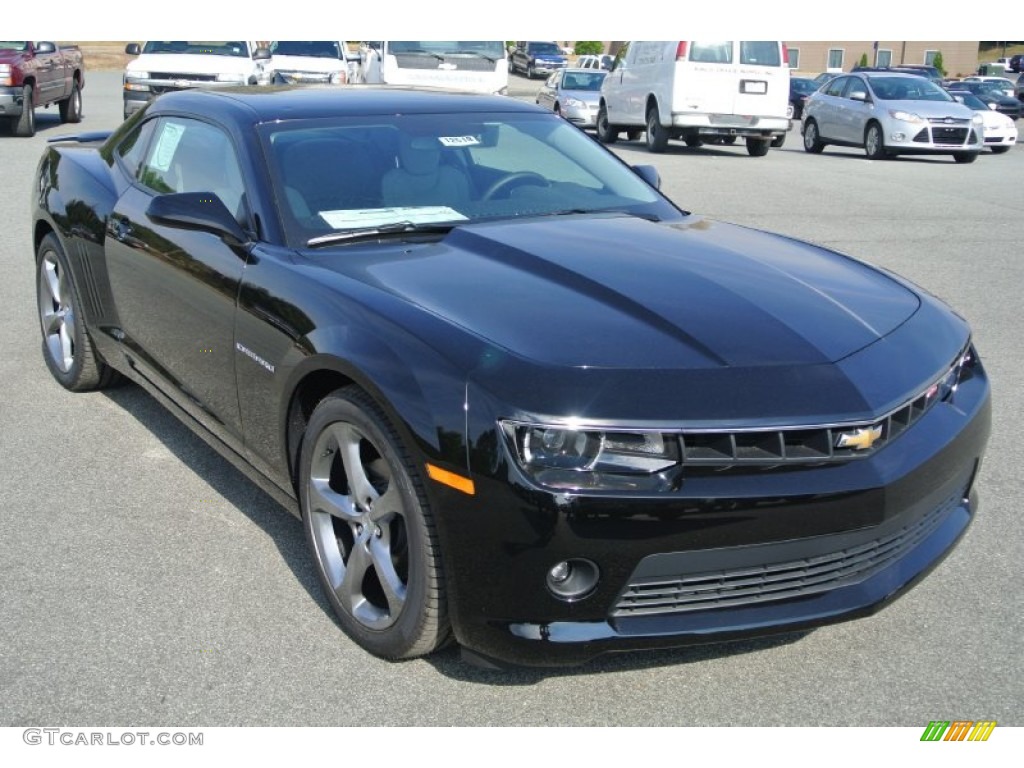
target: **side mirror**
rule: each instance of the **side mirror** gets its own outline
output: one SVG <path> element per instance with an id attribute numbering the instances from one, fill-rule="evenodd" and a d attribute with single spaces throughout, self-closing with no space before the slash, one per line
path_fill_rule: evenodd
<path id="1" fill-rule="evenodd" d="M 854 101 L 867 102 L 868 98 L 867 93 L 863 91 L 854 91 L 850 93 L 849 98 Z"/>
<path id="2" fill-rule="evenodd" d="M 161 195 L 154 197 L 147 208 L 146 215 L 156 222 L 175 227 L 205 231 L 221 236 L 231 245 L 240 245 L 248 242 L 249 237 L 218 196 L 212 193 L 196 192 L 186 192 Z"/>
<path id="3" fill-rule="evenodd" d="M 631 167 L 635 173 L 653 188 L 660 189 L 660 175 L 657 170 L 653 165 L 635 165 Z"/>
<path id="4" fill-rule="evenodd" d="M 131 55 L 136 56 L 141 54 L 141 48 L 138 43 L 129 43 L 125 49 L 125 53 Z"/>
<path id="5" fill-rule="evenodd" d="M 272 54 L 269 48 L 264 47 L 260 47 L 255 49 L 252 56 L 253 60 L 267 60 L 271 58 Z"/>
<path id="6" fill-rule="evenodd" d="M 48 54 L 56 52 L 56 45 L 52 42 L 45 41 L 43 42 L 39 42 L 35 49 L 35 53 L 40 54 Z"/>

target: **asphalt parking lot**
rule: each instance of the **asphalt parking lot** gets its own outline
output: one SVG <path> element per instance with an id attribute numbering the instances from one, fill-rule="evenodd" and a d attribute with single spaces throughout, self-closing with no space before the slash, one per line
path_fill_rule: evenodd
<path id="1" fill-rule="evenodd" d="M 574 670 L 491 672 L 465 666 L 455 650 L 400 664 L 369 657 L 339 631 L 315 580 L 300 524 L 140 390 L 130 385 L 103 393 L 72 395 L 55 384 L 41 359 L 29 221 L 31 177 L 47 139 L 71 132 L 51 109 L 38 114 L 38 135 L 34 139 L 0 138 L 0 474 L 0 726 L 87 724 L 206 726 L 277 725 L 733 725 L 924 726 L 931 720 L 996 720 L 1001 725 L 1022 725 L 1024 604 L 1019 567 L 1024 558 L 1020 519 L 1024 490 L 1019 469 L 1024 418 L 1015 398 L 1024 388 L 1020 335 L 1024 270 L 1020 242 L 1024 146 L 962 166 L 947 157 L 867 161 L 860 150 L 829 149 L 820 157 L 803 153 L 797 132 L 764 158 L 750 158 L 743 146 L 692 149 L 674 141 L 664 155 L 650 155 L 640 142 L 615 145 L 626 162 L 656 164 L 666 193 L 685 209 L 815 242 L 898 272 L 947 301 L 970 321 L 994 390 L 993 434 L 978 485 L 982 502 L 976 521 L 951 556 L 914 590 L 874 617 L 797 635 L 677 651 L 613 656 Z M 111 129 L 121 121 L 120 73 L 89 73 L 80 130 Z M 514 75 L 511 95 L 530 100 L 542 82 Z"/>

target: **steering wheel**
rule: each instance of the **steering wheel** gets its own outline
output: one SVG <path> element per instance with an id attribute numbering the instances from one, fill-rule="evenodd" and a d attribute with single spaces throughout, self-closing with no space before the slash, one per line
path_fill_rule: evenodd
<path id="1" fill-rule="evenodd" d="M 512 172 L 496 181 L 483 193 L 481 200 L 490 201 L 498 192 L 513 184 L 519 183 L 530 184 L 547 187 L 550 186 L 550 182 L 544 177 L 537 173 L 528 171 Z"/>

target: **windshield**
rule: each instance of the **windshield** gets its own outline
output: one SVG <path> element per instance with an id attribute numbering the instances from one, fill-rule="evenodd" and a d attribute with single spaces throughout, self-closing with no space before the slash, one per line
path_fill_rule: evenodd
<path id="1" fill-rule="evenodd" d="M 247 43 L 239 41 L 147 41 L 143 49 L 143 54 L 158 53 L 173 53 L 248 57 L 249 53 Z"/>
<path id="2" fill-rule="evenodd" d="M 911 76 L 895 77 L 869 77 L 869 82 L 875 97 L 881 100 L 905 100 L 946 102 L 953 101 L 952 97 L 941 87 L 923 77 Z"/>
<path id="3" fill-rule="evenodd" d="M 976 111 L 980 110 L 987 111 L 989 110 L 988 106 L 976 96 L 972 93 L 968 92 L 959 91 L 954 93 L 955 98 L 960 101 L 965 105 Z"/>
<path id="4" fill-rule="evenodd" d="M 814 92 L 819 86 L 819 82 L 814 80 L 803 78 L 791 78 L 790 82 L 792 90 L 801 94 L 809 94 Z"/>
<path id="5" fill-rule="evenodd" d="M 276 41 L 271 44 L 271 52 L 275 55 L 300 56 L 333 59 L 342 59 L 342 52 L 338 42 L 334 41 L 315 42 L 311 41 Z"/>
<path id="6" fill-rule="evenodd" d="M 562 87 L 565 90 L 588 91 L 596 92 L 601 90 L 602 83 L 606 76 L 606 72 L 596 71 L 578 72 L 570 71 L 566 71 L 563 76 Z"/>
<path id="7" fill-rule="evenodd" d="M 529 53 L 537 55 L 561 55 L 562 53 L 561 49 L 553 42 L 530 42 L 527 47 Z"/>
<path id="8" fill-rule="evenodd" d="M 565 120 L 550 114 L 512 113 L 459 113 L 374 116 L 266 123 L 259 128 L 269 161 L 278 205 L 292 245 L 300 248 L 312 239 L 342 232 L 398 225 L 425 226 L 572 213 L 614 211 L 662 220 L 680 219 L 682 213 L 607 150 Z"/>
<path id="9" fill-rule="evenodd" d="M 389 41 L 387 45 L 389 54 L 400 54 L 413 53 L 433 55 L 473 55 L 496 59 L 505 58 L 505 48 L 503 43 L 499 41 Z"/>
<path id="10" fill-rule="evenodd" d="M 27 49 L 28 41 L 0 41 L 0 50 L 4 50 L 23 51 Z"/>

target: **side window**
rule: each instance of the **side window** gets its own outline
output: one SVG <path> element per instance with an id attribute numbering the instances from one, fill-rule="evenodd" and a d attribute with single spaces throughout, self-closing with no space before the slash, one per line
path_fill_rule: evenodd
<path id="1" fill-rule="evenodd" d="M 238 219 L 243 219 L 242 203 L 244 188 L 241 174 L 232 144 L 222 130 L 204 122 L 187 118 L 169 117 L 158 121 L 154 137 L 146 153 L 140 176 L 140 182 L 157 193 L 192 192 L 213 192 Z"/>
<path id="2" fill-rule="evenodd" d="M 838 77 L 829 82 L 825 90 L 825 93 L 830 96 L 841 97 L 843 92 L 850 79 L 845 77 Z"/>
<path id="3" fill-rule="evenodd" d="M 781 66 L 780 44 L 776 41 L 742 41 L 740 45 L 740 64 L 771 66 Z"/>
<path id="4" fill-rule="evenodd" d="M 733 43 L 729 41 L 693 41 L 691 45 L 689 59 L 692 62 L 715 63 L 733 63 Z"/>
<path id="5" fill-rule="evenodd" d="M 868 93 L 869 91 L 867 85 L 861 78 L 855 77 L 844 78 L 848 81 L 843 93 L 844 98 L 851 98 L 851 95 L 855 92 Z"/>
<path id="6" fill-rule="evenodd" d="M 125 172 L 133 179 L 137 178 L 140 165 L 156 124 L 157 120 L 148 120 L 135 128 L 117 147 L 115 151 Z"/>

